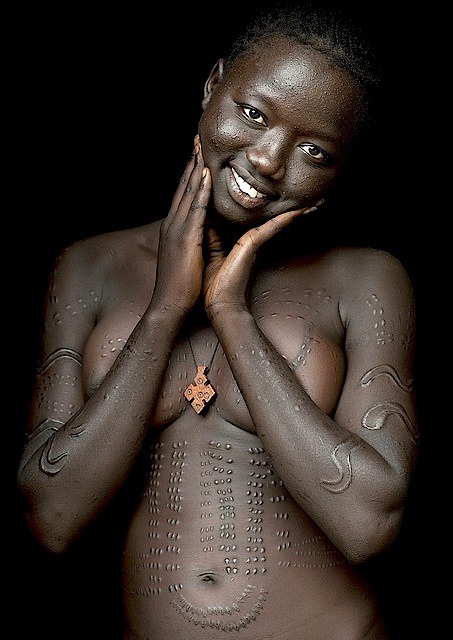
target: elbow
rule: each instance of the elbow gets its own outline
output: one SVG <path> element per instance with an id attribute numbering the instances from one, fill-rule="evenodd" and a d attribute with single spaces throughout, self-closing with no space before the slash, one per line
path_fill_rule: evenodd
<path id="1" fill-rule="evenodd" d="M 74 522 L 69 522 L 67 518 L 63 518 L 53 509 L 39 509 L 33 508 L 25 512 L 25 522 L 28 529 L 38 544 L 47 551 L 54 555 L 64 555 L 69 551 L 80 536 L 80 532 L 78 527 L 74 526 Z"/>
<path id="2" fill-rule="evenodd" d="M 28 528 L 39 545 L 47 551 L 55 555 L 63 555 L 67 553 L 76 539 L 67 535 L 64 530 L 53 525 L 50 527 L 45 524 L 41 519 L 36 517 L 32 514 L 26 514 L 26 521 Z"/>
<path id="3" fill-rule="evenodd" d="M 408 485 L 407 479 L 397 481 L 394 476 L 386 476 L 393 481 L 388 483 L 386 491 L 381 491 L 379 495 L 374 492 L 354 502 L 346 502 L 342 511 L 343 519 L 340 526 L 334 528 L 336 540 L 332 540 L 352 565 L 359 565 L 367 562 L 387 551 L 395 543 L 400 531 L 404 516 Z"/>
<path id="4" fill-rule="evenodd" d="M 341 540 L 339 544 L 340 549 L 348 561 L 353 565 L 359 565 L 367 562 L 386 551 L 395 541 L 397 537 L 401 526 L 402 516 L 402 511 L 398 511 L 384 514 L 369 513 L 364 515 L 360 520 L 356 518 L 349 529 L 349 535 Z"/>
<path id="5" fill-rule="evenodd" d="M 68 552 L 79 537 L 79 532 L 78 527 L 74 526 L 74 522 L 69 522 L 67 517 L 63 517 L 53 508 L 45 508 L 42 504 L 39 508 L 35 505 L 31 507 L 25 508 L 24 520 L 27 527 L 33 537 L 39 545 L 47 551 L 55 555 L 62 555 Z"/>
<path id="6" fill-rule="evenodd" d="M 70 518 L 69 514 L 65 515 L 63 510 L 59 510 L 55 500 L 46 500 L 44 496 L 38 499 L 34 492 L 19 482 L 20 498 L 22 502 L 25 525 L 37 543 L 48 552 L 57 555 L 63 555 L 71 548 L 76 540 L 79 536 L 80 532 L 74 518 Z"/>

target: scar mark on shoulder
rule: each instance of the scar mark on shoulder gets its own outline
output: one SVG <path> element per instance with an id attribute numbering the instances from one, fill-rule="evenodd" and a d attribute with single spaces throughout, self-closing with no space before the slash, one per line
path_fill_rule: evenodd
<path id="1" fill-rule="evenodd" d="M 320 484 L 331 493 L 340 493 L 346 490 L 350 485 L 352 481 L 351 451 L 359 445 L 359 438 L 351 437 L 346 441 L 338 445 L 332 452 L 331 457 L 339 473 L 338 479 L 330 480 L 321 480 Z"/>
<path id="2" fill-rule="evenodd" d="M 398 386 L 402 389 L 407 392 L 411 391 L 413 387 L 413 380 L 411 379 L 406 383 L 404 383 L 399 375 L 394 368 L 389 365 L 380 365 L 371 369 L 366 373 L 362 377 L 360 381 L 362 387 L 370 385 L 377 377 L 382 375 L 387 376 Z"/>
<path id="3" fill-rule="evenodd" d="M 419 442 L 420 435 L 415 425 L 413 425 L 402 405 L 390 402 L 382 402 L 371 407 L 365 414 L 362 420 L 362 426 L 370 430 L 374 430 L 381 429 L 384 425 L 389 415 L 397 416 L 405 425 L 415 442 Z"/>
<path id="4" fill-rule="evenodd" d="M 38 369 L 38 374 L 42 374 L 57 361 L 66 358 L 71 360 L 82 366 L 82 356 L 77 352 L 71 349 L 62 348 L 56 350 L 47 357 Z"/>

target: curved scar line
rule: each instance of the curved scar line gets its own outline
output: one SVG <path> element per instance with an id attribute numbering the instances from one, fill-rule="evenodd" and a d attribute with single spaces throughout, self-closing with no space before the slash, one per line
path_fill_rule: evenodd
<path id="1" fill-rule="evenodd" d="M 44 444 L 48 441 L 49 437 L 53 437 L 58 430 L 65 424 L 61 421 L 58 421 L 54 419 L 46 419 L 41 423 L 40 423 L 28 437 L 25 444 L 20 468 L 23 469 L 30 461 L 33 456 L 40 448 Z M 49 436 L 49 431 L 54 433 L 52 436 Z"/>
<path id="2" fill-rule="evenodd" d="M 42 453 L 40 460 L 40 464 L 42 471 L 49 475 L 55 475 L 63 468 L 69 455 L 67 451 L 53 457 L 51 450 L 57 433 L 54 433 L 49 439 Z M 85 427 L 83 424 L 76 427 L 72 427 L 69 434 L 70 437 L 78 436 L 85 431 Z"/>
<path id="3" fill-rule="evenodd" d="M 332 493 L 340 493 L 348 488 L 352 481 L 351 451 L 359 445 L 357 438 L 350 438 L 345 442 L 338 445 L 332 452 L 331 457 L 339 473 L 338 479 L 334 480 L 321 480 L 319 484 Z"/>
<path id="4" fill-rule="evenodd" d="M 42 374 L 52 365 L 57 361 L 63 358 L 67 358 L 75 362 L 81 366 L 82 364 L 82 356 L 77 352 L 71 349 L 62 348 L 56 350 L 46 358 L 42 364 L 38 369 L 38 374 Z"/>
<path id="5" fill-rule="evenodd" d="M 413 387 L 413 380 L 409 380 L 407 384 L 403 383 L 399 375 L 394 368 L 388 365 L 382 365 L 372 368 L 371 370 L 364 374 L 360 381 L 361 386 L 367 386 L 377 378 L 378 376 L 383 375 L 387 376 L 398 386 L 402 389 L 407 392 L 411 391 Z"/>
<path id="6" fill-rule="evenodd" d="M 65 463 L 64 459 L 68 456 L 68 452 L 64 452 L 59 455 L 52 458 L 51 455 L 51 450 L 54 440 L 56 433 L 50 437 L 42 453 L 40 460 L 40 466 L 42 470 L 48 475 L 56 475 L 63 467 Z M 61 462 L 61 464 L 57 463 Z"/>
<path id="7" fill-rule="evenodd" d="M 362 426 L 367 429 L 374 430 L 381 429 L 385 424 L 386 419 L 390 415 L 395 415 L 399 417 L 416 443 L 419 439 L 419 435 L 416 428 L 411 422 L 404 408 L 399 403 L 384 402 L 375 405 L 366 412 L 362 420 Z"/>

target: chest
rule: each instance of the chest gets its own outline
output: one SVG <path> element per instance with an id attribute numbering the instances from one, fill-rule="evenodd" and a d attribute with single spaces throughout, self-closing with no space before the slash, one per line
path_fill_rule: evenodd
<path id="1" fill-rule="evenodd" d="M 250 309 L 258 326 L 286 362 L 312 399 L 329 414 L 333 412 L 337 403 L 343 379 L 345 366 L 342 344 L 343 330 L 337 312 L 338 302 L 332 291 L 319 282 L 280 272 L 277 277 L 262 277 L 253 284 L 250 296 Z M 255 431 L 241 392 L 234 379 L 224 352 L 214 332 L 209 326 L 201 325 L 183 329 L 175 341 L 166 369 L 159 383 L 159 398 L 152 421 L 162 428 L 174 422 L 186 411 L 194 411 L 187 397 L 186 389 L 196 387 L 199 367 L 205 367 L 206 382 L 213 390 L 209 411 L 215 411 L 226 421 L 250 432 Z M 124 290 L 119 289 L 104 302 L 99 319 L 86 344 L 83 360 L 83 369 L 85 392 L 88 397 L 99 386 L 146 309 L 150 296 L 145 287 L 138 286 Z"/>

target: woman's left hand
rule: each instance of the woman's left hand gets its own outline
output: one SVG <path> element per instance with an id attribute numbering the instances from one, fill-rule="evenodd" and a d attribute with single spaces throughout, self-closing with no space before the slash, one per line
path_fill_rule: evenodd
<path id="1" fill-rule="evenodd" d="M 213 226 L 206 222 L 204 239 L 207 247 L 205 260 L 204 281 L 203 290 L 206 313 L 211 320 L 226 307 L 247 308 L 246 299 L 246 290 L 250 275 L 259 249 L 279 232 L 301 215 L 312 212 L 317 207 L 308 207 L 286 212 L 268 220 L 258 227 L 250 229 L 241 236 L 232 248 L 228 255 L 225 254 L 221 239 L 217 231 Z"/>

